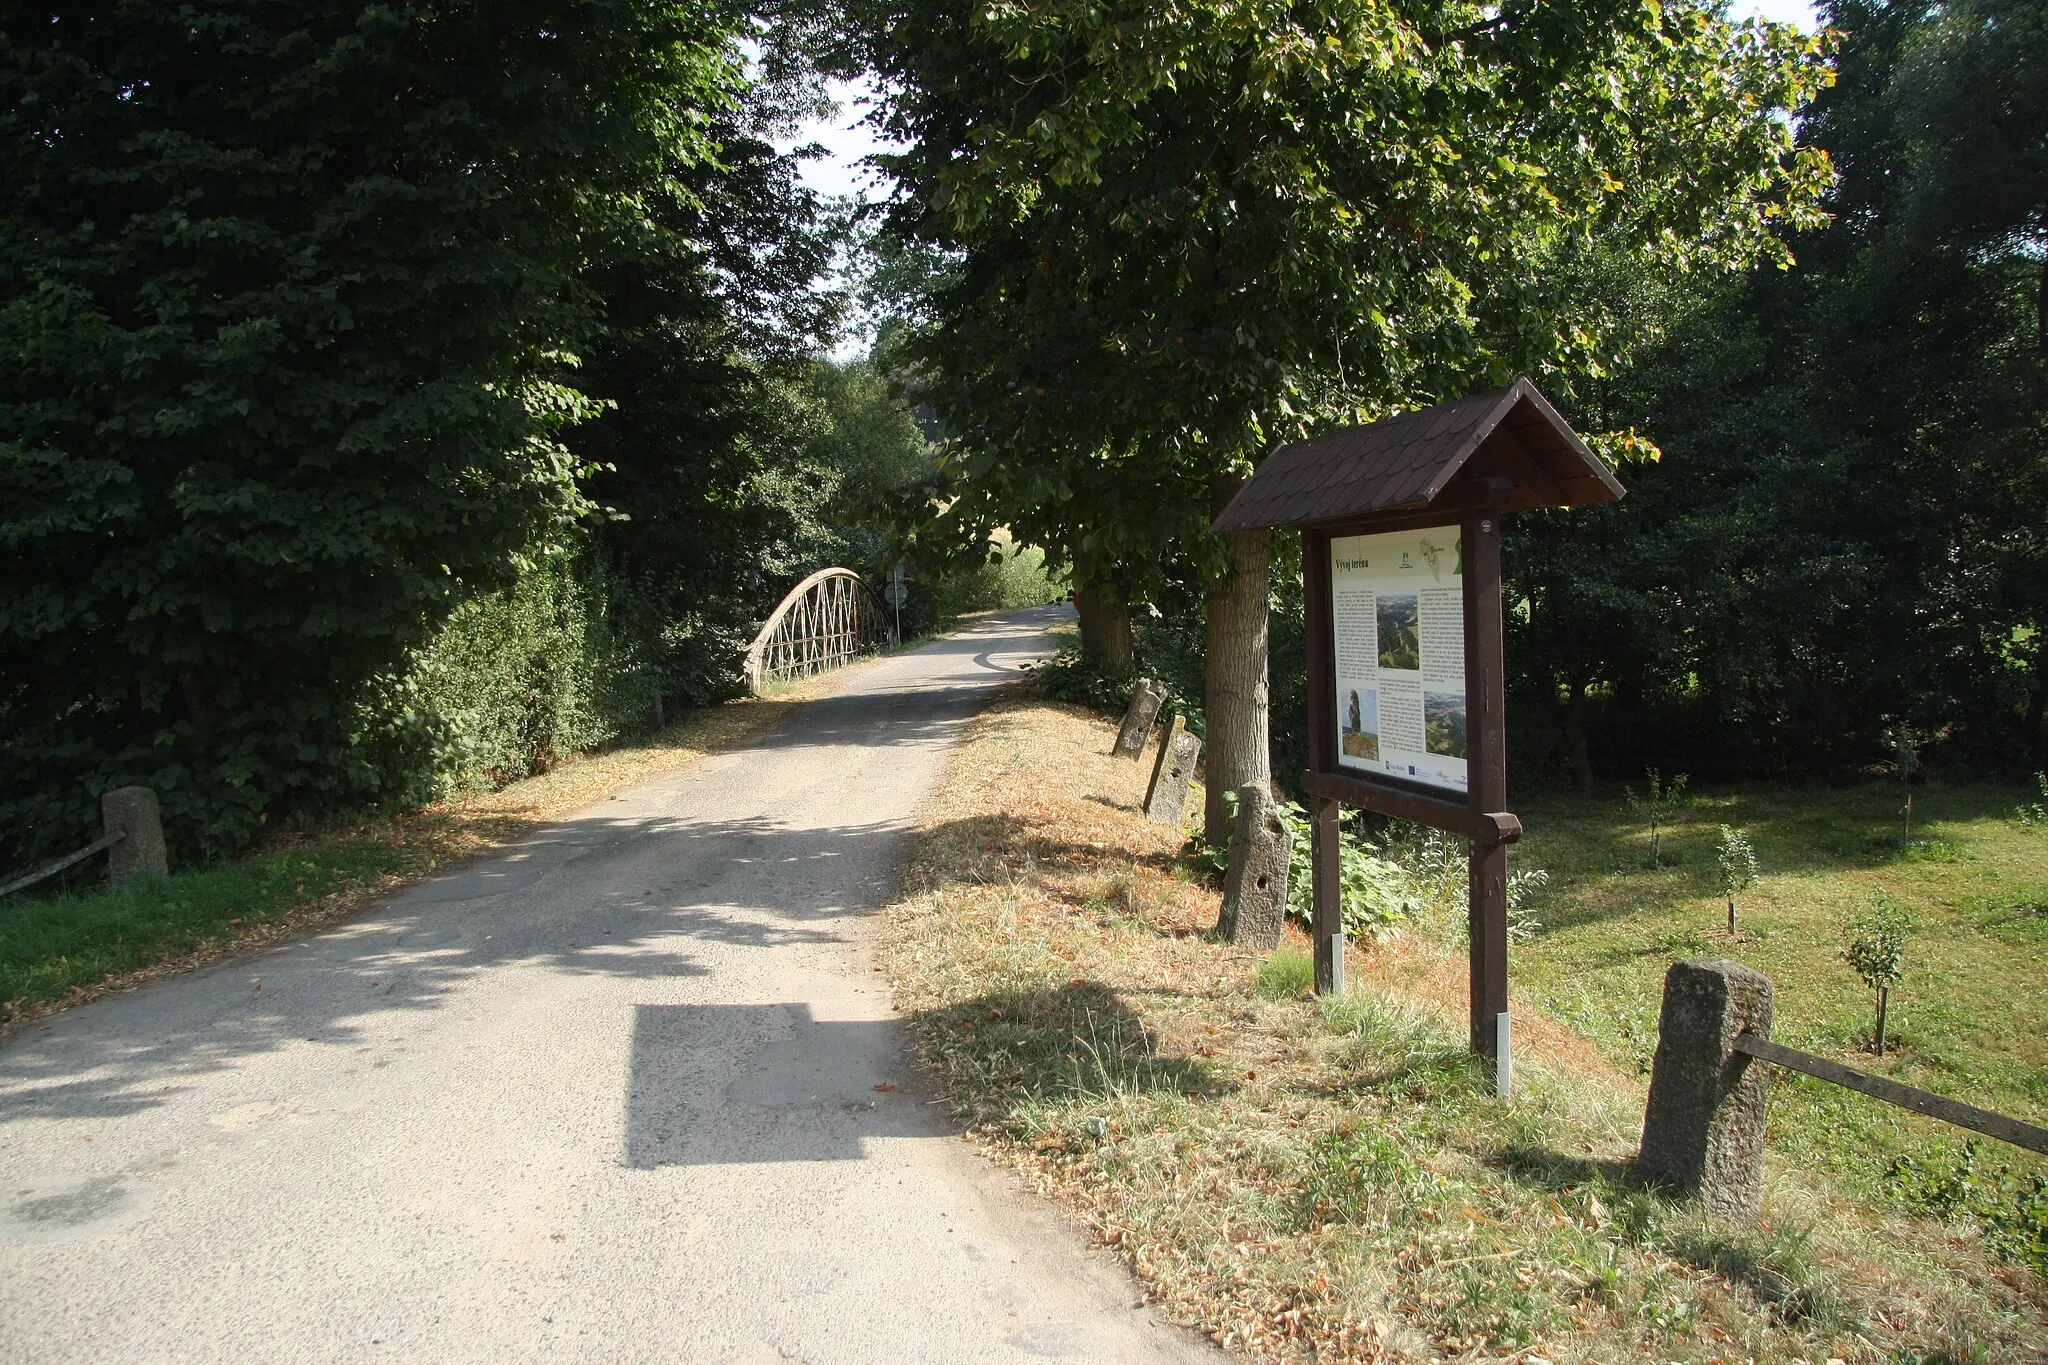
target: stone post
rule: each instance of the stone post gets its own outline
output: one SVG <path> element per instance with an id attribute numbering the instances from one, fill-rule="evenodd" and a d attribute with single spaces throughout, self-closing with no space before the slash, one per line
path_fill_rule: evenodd
<path id="1" fill-rule="evenodd" d="M 1229 942 L 1267 953 L 1279 945 L 1287 909 L 1293 837 L 1266 782 L 1253 782 L 1239 788 L 1237 812 L 1230 847 L 1218 933 Z"/>
<path id="2" fill-rule="evenodd" d="M 107 791 L 102 795 L 103 831 L 107 836 L 122 831 L 126 836 L 109 847 L 109 882 L 118 887 L 137 876 L 167 876 L 167 861 L 157 795 L 152 789 L 142 786 L 128 786 Z"/>
<path id="3" fill-rule="evenodd" d="M 1186 800 L 1201 748 L 1201 740 L 1187 730 L 1184 718 L 1177 715 L 1162 740 L 1145 803 L 1146 819 L 1177 826 L 1181 824 Z"/>
<path id="4" fill-rule="evenodd" d="M 1740 964 L 1716 958 L 1674 962 L 1667 975 L 1638 1168 L 1643 1175 L 1686 1194 L 1696 1194 L 1709 1215 L 1749 1222 L 1759 1213 L 1769 1068 L 1734 1050 L 1735 1037 L 1746 1030 L 1767 1040 L 1772 1018 L 1772 984 L 1767 976 Z"/>
<path id="5" fill-rule="evenodd" d="M 1150 679 L 1138 678 L 1113 750 L 1113 756 L 1136 760 L 1141 754 L 1166 695 L 1164 685 Z"/>

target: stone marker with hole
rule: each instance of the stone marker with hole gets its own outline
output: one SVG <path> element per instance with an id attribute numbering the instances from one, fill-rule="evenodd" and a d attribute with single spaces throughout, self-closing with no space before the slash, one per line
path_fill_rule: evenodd
<path id="1" fill-rule="evenodd" d="M 1218 934 L 1231 943 L 1264 953 L 1278 947 L 1287 909 L 1293 836 L 1267 783 L 1255 781 L 1239 788 L 1237 814 L 1230 846 Z"/>
<path id="2" fill-rule="evenodd" d="M 1147 678 L 1141 678 L 1137 681 L 1113 750 L 1113 756 L 1136 760 L 1141 755 L 1166 694 L 1163 684 Z"/>
<path id="3" fill-rule="evenodd" d="M 1675 962 L 1668 971 L 1638 1168 L 1642 1175 L 1698 1197 L 1708 1214 L 1729 1220 L 1754 1221 L 1760 1208 L 1764 1130 L 1769 1083 L 1769 1069 L 1734 1049 L 1735 1038 L 1745 1030 L 1768 1040 L 1772 1017 L 1772 985 L 1766 975 L 1722 958 Z"/>
<path id="4" fill-rule="evenodd" d="M 120 831 L 124 836 L 109 846 L 109 882 L 118 887 L 137 876 L 167 876 L 167 862 L 157 794 L 146 786 L 128 786 L 107 791 L 102 797 L 103 831 L 108 837 Z"/>
<path id="5" fill-rule="evenodd" d="M 1182 823 L 1184 807 L 1201 747 L 1200 739 L 1187 730 L 1184 717 L 1176 715 L 1167 733 L 1163 736 L 1145 803 L 1146 819 L 1178 826 Z"/>

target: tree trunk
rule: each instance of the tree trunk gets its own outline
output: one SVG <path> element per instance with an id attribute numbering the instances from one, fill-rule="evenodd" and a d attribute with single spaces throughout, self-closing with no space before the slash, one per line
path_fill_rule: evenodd
<path id="1" fill-rule="evenodd" d="M 1876 1055 L 1881 1058 L 1884 1054 L 1886 1021 L 1888 998 L 1888 987 L 1880 986 L 1877 992 L 1877 1012 L 1875 1046 Z"/>
<path id="2" fill-rule="evenodd" d="M 1231 566 L 1228 574 L 1209 583 L 1206 596 L 1206 645 L 1204 698 L 1207 732 L 1205 739 L 1205 836 L 1212 844 L 1227 845 L 1232 831 L 1224 797 L 1246 783 L 1270 781 L 1268 706 L 1268 615 L 1270 531 L 1230 533 L 1224 539 Z M 1242 484 L 1242 480 L 1225 476 L 1212 483 L 1212 509 L 1219 513 Z"/>
<path id="3" fill-rule="evenodd" d="M 1135 662 L 1132 621 L 1129 607 L 1120 594 L 1096 583 L 1077 587 L 1074 596 L 1078 614 L 1082 653 L 1086 656 L 1120 673 L 1129 673 L 1135 670 Z"/>
<path id="4" fill-rule="evenodd" d="M 1565 708 L 1565 728 L 1573 771 L 1575 788 L 1581 796 L 1592 797 L 1597 795 L 1597 784 L 1590 762 L 1588 742 L 1584 722 L 1584 687 L 1575 680 L 1570 685 L 1570 693 Z"/>

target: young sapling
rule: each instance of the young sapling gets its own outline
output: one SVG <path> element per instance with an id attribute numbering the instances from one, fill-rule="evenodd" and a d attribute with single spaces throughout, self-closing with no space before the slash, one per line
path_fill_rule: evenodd
<path id="1" fill-rule="evenodd" d="M 1913 775 L 1920 770 L 1919 737 L 1911 727 L 1902 722 L 1887 728 L 1884 738 L 1894 753 L 1896 767 L 1900 777 L 1903 802 L 1900 812 L 1902 819 L 1902 839 L 1910 844 L 1914 797 L 1910 786 Z"/>
<path id="2" fill-rule="evenodd" d="M 1640 798 L 1632 787 L 1624 787 L 1624 793 L 1629 809 L 1640 817 L 1648 819 L 1653 868 L 1661 867 L 1661 833 L 1687 785 L 1687 774 L 1675 774 L 1666 782 L 1657 768 L 1649 768 L 1645 770 L 1647 788 Z"/>
<path id="3" fill-rule="evenodd" d="M 1737 896 L 1758 881 L 1759 869 L 1755 851 L 1743 830 L 1723 824 L 1719 828 L 1720 837 L 1717 851 L 1723 890 L 1728 909 L 1728 931 L 1732 936 L 1737 930 Z"/>
<path id="4" fill-rule="evenodd" d="M 1865 983 L 1876 992 L 1875 1053 L 1883 1057 L 1889 992 L 1902 976 L 1905 943 L 1914 925 L 1910 914 L 1885 894 L 1879 892 L 1845 926 L 1846 941 L 1842 956 Z"/>

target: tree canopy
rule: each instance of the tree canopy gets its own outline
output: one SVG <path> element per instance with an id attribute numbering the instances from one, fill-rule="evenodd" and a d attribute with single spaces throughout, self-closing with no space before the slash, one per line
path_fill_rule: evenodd
<path id="1" fill-rule="evenodd" d="M 1653 761 L 1706 774 L 1848 772 L 1881 758 L 1883 732 L 1901 724 L 1939 739 L 1937 750 L 1974 767 L 2037 764 L 2042 756 L 2044 507 L 2048 507 L 2048 370 L 2039 341 L 2042 275 L 2039 182 L 2026 167 L 2048 125 L 2038 5 L 1935 6 L 1836 0 L 1825 19 L 1844 36 L 1837 81 L 1803 115 L 1803 131 L 1842 168 L 1823 225 L 1787 236 L 1798 261 L 1678 292 L 1639 277 L 1608 280 L 1610 297 L 1631 298 L 1666 336 L 1610 375 L 1565 394 L 1582 420 L 1643 428 L 1664 448 L 1663 461 L 1634 469 L 1625 505 L 1521 519 L 1510 531 L 1510 578 L 1523 610 L 1511 624 L 1510 661 L 1523 673 L 1524 774 L 1571 761 L 1582 784 Z M 1546 750 L 1546 725 L 1565 751 Z"/>
<path id="2" fill-rule="evenodd" d="M 823 498 L 777 492 L 779 450 L 804 448 L 808 359 L 832 304 L 814 293 L 829 229 L 762 128 L 775 71 L 750 73 L 741 41 L 762 32 L 748 8 L 645 1 L 218 4 L 47 4 L 0 22 L 0 347 L 0 775 L 0 818 L 17 857 L 90 828 L 98 789 L 136 780 L 156 787 L 185 854 L 244 842 L 264 820 L 416 796 L 420 749 L 434 726 L 404 687 L 410 659 L 460 604 L 485 597 L 586 542 L 577 522 L 603 521 L 620 568 L 672 583 L 692 567 L 660 539 L 688 519 L 725 535 L 714 581 L 749 560 L 774 573 L 763 544 L 801 541 Z M 656 638 L 690 634 L 690 604 L 667 600 L 641 612 Z M 685 513 L 658 493 L 668 467 L 690 464 Z M 770 588 L 746 579 L 735 615 Z"/>
<path id="3" fill-rule="evenodd" d="M 1076 580 L 1147 595 L 1169 556 L 1190 555 L 1209 570 L 1211 795 L 1264 773 L 1264 650 L 1264 542 L 1226 548 L 1207 533 L 1209 519 L 1268 448 L 1311 431 L 1535 373 L 1598 370 L 1614 342 L 1598 297 L 1577 287 L 1587 261 L 1616 254 L 1664 271 L 1708 273 L 1785 253 L 1771 226 L 1811 222 L 1826 159 L 1794 148 L 1788 118 L 1826 79 L 1819 42 L 1767 24 L 1732 25 L 1701 5 L 1250 3 L 972 5 L 926 0 L 867 8 L 876 65 L 895 85 L 885 126 L 910 146 L 882 160 L 904 187 L 894 223 L 902 234 L 961 252 L 922 352 L 936 403 L 957 442 L 949 517 L 973 529 L 1002 523 L 1074 560 Z"/>

